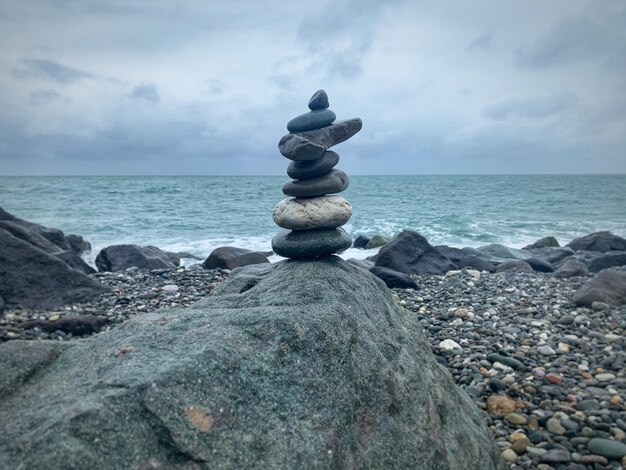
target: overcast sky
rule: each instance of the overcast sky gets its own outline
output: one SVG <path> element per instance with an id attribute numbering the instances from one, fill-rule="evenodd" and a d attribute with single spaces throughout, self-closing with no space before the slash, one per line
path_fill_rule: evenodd
<path id="1" fill-rule="evenodd" d="M 288 162 L 276 148 L 290 118 L 307 111 L 308 99 L 315 90 L 325 88 L 338 119 L 361 117 L 365 125 L 360 133 L 335 149 L 342 157 L 339 167 L 352 174 L 568 173 L 626 173 L 626 1 L 618 0 L 485 1 L 282 1 L 42 0 L 2 1 L 0 21 L 0 175 L 201 174 L 284 174 Z"/>

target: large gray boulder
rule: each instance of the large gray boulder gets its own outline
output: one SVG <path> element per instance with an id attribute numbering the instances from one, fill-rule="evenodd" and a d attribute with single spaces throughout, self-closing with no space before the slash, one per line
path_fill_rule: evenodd
<path id="1" fill-rule="evenodd" d="M 596 301 L 605 303 L 615 306 L 626 304 L 626 271 L 615 269 L 608 269 L 596 275 L 593 279 L 583 286 L 574 294 L 573 299 L 575 304 L 589 307 Z"/>
<path id="2" fill-rule="evenodd" d="M 438 245 L 434 247 L 439 254 L 448 258 L 459 268 L 469 268 L 481 271 L 495 272 L 496 268 L 496 263 L 490 261 L 491 257 L 471 248 L 457 248 L 444 245 Z"/>
<path id="3" fill-rule="evenodd" d="M 0 295 L 9 307 L 19 305 L 29 308 L 50 308 L 73 302 L 85 301 L 111 290 L 103 285 L 87 276 L 81 271 L 74 269 L 57 257 L 30 243 L 14 236 L 4 229 L 0 229 Z"/>
<path id="4" fill-rule="evenodd" d="M 604 253 L 608 251 L 626 251 L 626 239 L 615 235 L 608 231 L 600 231 L 575 239 L 566 245 L 575 251 L 579 251 L 583 250 L 588 251 L 592 251 Z"/>
<path id="5" fill-rule="evenodd" d="M 554 266 L 558 265 L 562 262 L 567 258 L 572 256 L 575 252 L 571 248 L 567 247 L 545 247 L 541 248 L 536 248 L 524 249 L 524 251 L 528 251 L 535 257 L 543 260 L 549 263 Z"/>
<path id="6" fill-rule="evenodd" d="M 131 244 L 109 246 L 101 250 L 97 256 L 95 262 L 97 267 L 100 272 L 111 272 L 122 271 L 131 267 L 135 267 L 148 270 L 165 269 L 171 269 L 180 266 L 180 260 L 177 254 L 164 251 L 154 246 L 140 246 Z"/>
<path id="7" fill-rule="evenodd" d="M 240 268 L 210 297 L 188 309 L 163 310 L 134 317 L 120 327 L 83 340 L 66 343 L 11 341 L 0 346 L 0 468 L 204 468 L 397 468 L 432 469 L 503 468 L 499 453 L 477 408 L 455 384 L 449 372 L 436 361 L 414 315 L 398 307 L 383 283 L 370 273 L 334 257 L 307 262 L 291 261 Z"/>
<path id="8" fill-rule="evenodd" d="M 553 236 L 548 236 L 538 240 L 533 243 L 522 248 L 524 250 L 540 249 L 549 247 L 556 248 L 560 247 L 558 240 Z"/>
<path id="9" fill-rule="evenodd" d="M 442 255 L 432 246 L 428 242 L 426 238 L 416 232 L 410 231 L 403 231 L 381 248 L 376 258 L 375 265 L 408 274 L 444 274 L 449 271 L 458 267 L 446 257 Z"/>

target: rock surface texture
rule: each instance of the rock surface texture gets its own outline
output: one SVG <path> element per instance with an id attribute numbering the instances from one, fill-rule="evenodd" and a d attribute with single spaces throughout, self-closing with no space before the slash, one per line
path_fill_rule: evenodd
<path id="1" fill-rule="evenodd" d="M 281 201 L 274 209 L 273 214 L 274 221 L 281 227 L 290 230 L 278 233 L 272 240 L 272 246 L 275 253 L 281 256 L 298 259 L 312 259 L 317 257 L 326 256 L 343 251 L 351 246 L 351 237 L 340 227 L 347 223 L 352 213 L 352 208 L 348 201 L 332 194 L 344 191 L 349 185 L 349 178 L 343 171 L 333 169 L 339 161 L 339 155 L 328 148 L 345 141 L 358 132 L 362 126 L 361 120 L 357 118 L 334 123 L 335 114 L 328 109 L 329 104 L 328 97 L 324 90 L 317 90 L 309 101 L 309 112 L 292 119 L 287 126 L 290 133 L 281 138 L 278 147 L 281 154 L 292 161 L 287 170 L 288 175 L 295 179 L 286 183 L 283 187 L 283 193 L 293 198 Z"/>
<path id="2" fill-rule="evenodd" d="M 110 289 L 85 275 L 94 271 L 78 255 L 90 245 L 78 236 L 66 236 L 59 230 L 49 228 L 19 219 L 0 209 L 0 296 L 8 307 L 19 305 L 29 308 L 50 308 L 73 302 L 84 301 L 109 291 Z"/>
<path id="3" fill-rule="evenodd" d="M 263 253 L 242 248 L 227 246 L 219 247 L 212 251 L 202 264 L 205 269 L 233 269 L 254 264 L 269 263 L 267 256 Z"/>
<path id="4" fill-rule="evenodd" d="M 415 316 L 396 305 L 384 284 L 369 273 L 335 257 L 303 263 L 291 260 L 271 265 L 251 266 L 237 270 L 214 294 L 189 309 L 161 310 L 132 318 L 124 326 L 83 340 L 67 343 L 51 341 L 11 341 L 0 346 L 0 468 L 346 468 L 487 469 L 504 468 L 498 451 L 480 414 L 468 395 L 456 387 L 448 370 L 438 364 Z"/>

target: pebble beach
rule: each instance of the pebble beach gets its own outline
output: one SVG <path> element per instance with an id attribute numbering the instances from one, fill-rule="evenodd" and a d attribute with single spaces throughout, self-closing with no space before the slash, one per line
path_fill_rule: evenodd
<path id="1" fill-rule="evenodd" d="M 598 303 L 592 308 L 575 307 L 570 301 L 572 295 L 589 277 L 558 279 L 542 273 L 488 273 L 471 270 L 450 271 L 445 276 L 413 275 L 419 289 L 393 289 L 396 301 L 412 314 L 417 316 L 439 362 L 449 370 L 455 381 L 481 410 L 501 450 L 504 459 L 512 469 L 549 468 L 588 469 L 619 468 L 626 463 L 615 457 L 621 453 L 626 431 L 626 381 L 624 377 L 624 330 L 626 326 L 626 306 L 612 307 Z M 132 316 L 163 308 L 189 306 L 207 295 L 229 275 L 228 270 L 207 270 L 197 265 L 177 269 L 149 271 L 133 268 L 115 273 L 98 273 L 90 275 L 113 290 L 90 302 L 49 310 L 14 309 L 6 311 L 0 322 L 0 339 L 49 339 L 61 341 L 73 340 L 116 327 Z M 96 317 L 99 326 L 75 333 L 53 329 L 53 323 L 66 319 Z"/>

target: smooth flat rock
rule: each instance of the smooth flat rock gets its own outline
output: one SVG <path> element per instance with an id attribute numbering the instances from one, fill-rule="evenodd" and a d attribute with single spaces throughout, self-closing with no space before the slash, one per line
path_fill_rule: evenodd
<path id="1" fill-rule="evenodd" d="M 244 266 L 262 263 L 269 263 L 268 259 L 263 253 L 247 249 L 229 246 L 225 246 L 214 249 L 202 264 L 205 269 L 213 269 L 217 268 L 224 269 L 233 269 Z"/>
<path id="2" fill-rule="evenodd" d="M 286 183 L 282 189 L 284 194 L 290 196 L 299 198 L 302 197 L 313 197 L 342 192 L 349 187 L 349 179 L 346 173 L 340 170 L 333 169 L 325 175 L 320 177 L 304 180 L 293 180 Z"/>
<path id="3" fill-rule="evenodd" d="M 359 118 L 355 118 L 337 122 L 331 125 L 317 130 L 299 133 L 297 135 L 323 146 L 329 148 L 345 141 L 352 137 L 362 129 L 362 120 Z"/>
<path id="4" fill-rule="evenodd" d="M 578 305 L 590 307 L 595 302 L 603 302 L 615 306 L 626 304 L 626 271 L 614 269 L 608 269 L 598 274 L 590 281 L 579 289 L 573 296 L 573 301 Z"/>
<path id="5" fill-rule="evenodd" d="M 294 161 L 289 164 L 287 171 L 288 176 L 294 179 L 303 180 L 320 177 L 328 173 L 336 166 L 340 159 L 339 155 L 332 151 L 325 151 L 321 158 L 315 160 L 299 161 Z"/>
<path id="6" fill-rule="evenodd" d="M 287 134 L 280 139 L 278 146 L 279 150 L 282 155 L 291 160 L 297 162 L 321 159 L 326 150 L 326 147 L 296 134 Z"/>
<path id="7" fill-rule="evenodd" d="M 544 260 L 539 258 L 529 258 L 523 261 L 527 263 L 532 267 L 534 271 L 541 272 L 550 273 L 555 271 L 554 267 L 551 264 Z"/>
<path id="8" fill-rule="evenodd" d="M 366 249 L 370 249 L 382 247 L 383 246 L 393 239 L 392 238 L 387 236 L 377 234 L 372 237 L 371 238 L 367 243 L 365 247 Z"/>
<path id="9" fill-rule="evenodd" d="M 500 453 L 480 412 L 444 367 L 438 364 L 416 316 L 398 307 L 384 284 L 373 275 L 336 257 L 306 262 L 292 261 L 238 268 L 214 293 L 189 309 L 168 309 L 135 316 L 119 327 L 79 341 L 11 341 L 0 345 L 0 468 L 7 469 L 331 469 L 503 469 Z"/>
<path id="10" fill-rule="evenodd" d="M 626 446 L 623 442 L 600 438 L 594 438 L 589 441 L 587 445 L 590 452 L 594 454 L 601 455 L 607 458 L 614 459 L 620 459 L 626 455 Z"/>
<path id="11" fill-rule="evenodd" d="M 599 231 L 576 239 L 566 245 L 576 251 L 592 251 L 604 253 L 608 251 L 626 251 L 626 239 L 617 236 L 608 231 Z"/>
<path id="12" fill-rule="evenodd" d="M 323 196 L 311 198 L 303 199 L 296 198 L 283 200 L 277 204 L 273 211 L 273 218 L 275 223 L 282 228 L 293 230 L 307 230 L 323 228 L 334 228 L 339 227 L 347 223 L 351 216 L 352 212 L 352 206 L 348 201 L 339 196 Z"/>
<path id="13" fill-rule="evenodd" d="M 329 109 L 322 109 L 320 110 L 310 111 L 294 118 L 288 122 L 287 127 L 288 131 L 293 133 L 298 132 L 303 132 L 318 129 L 330 125 L 335 121 L 336 117 L 335 113 Z"/>
<path id="14" fill-rule="evenodd" d="M 320 110 L 325 109 L 329 107 L 329 100 L 327 94 L 324 90 L 319 90 L 314 93 L 309 102 L 308 106 L 310 110 Z"/>
<path id="15" fill-rule="evenodd" d="M 275 235 L 272 240 L 272 246 L 275 253 L 286 258 L 303 259 L 309 259 L 326 256 L 344 251 L 351 246 L 352 239 L 342 228 L 328 229 L 324 228 L 311 230 L 297 231 L 284 230 Z"/>

